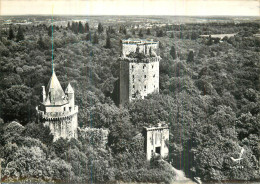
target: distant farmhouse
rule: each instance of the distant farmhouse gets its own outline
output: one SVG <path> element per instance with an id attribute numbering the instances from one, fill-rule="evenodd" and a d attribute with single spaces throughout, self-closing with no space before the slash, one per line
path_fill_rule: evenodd
<path id="1" fill-rule="evenodd" d="M 146 40 L 133 40 L 127 39 L 129 40 L 122 40 L 122 51 L 120 59 L 120 92 L 119 96 L 120 100 L 119 103 L 123 104 L 127 102 L 131 102 L 134 99 L 139 98 L 143 98 L 149 94 L 155 92 L 159 92 L 159 62 L 162 57 L 158 56 L 159 48 L 159 42 L 150 41 Z"/>
<path id="2" fill-rule="evenodd" d="M 50 127 L 51 132 L 54 136 L 54 142 L 60 138 L 77 138 L 78 119 L 77 117 L 78 111 L 78 107 L 74 103 L 75 99 L 74 98 L 74 90 L 69 83 L 66 89 L 64 94 L 64 92 L 56 75 L 53 69 L 52 75 L 47 87 L 47 90 L 45 90 L 45 86 L 42 87 L 42 93 L 41 104 L 36 108 L 38 116 L 38 121 L 42 122 L 46 126 Z"/>
<path id="3" fill-rule="evenodd" d="M 238 33 L 233 33 L 231 34 L 218 34 L 206 35 L 202 35 L 198 36 L 200 37 L 204 38 L 202 37 L 207 38 L 209 37 L 214 38 L 219 38 L 221 40 L 225 37 L 229 38 L 234 36 Z"/>

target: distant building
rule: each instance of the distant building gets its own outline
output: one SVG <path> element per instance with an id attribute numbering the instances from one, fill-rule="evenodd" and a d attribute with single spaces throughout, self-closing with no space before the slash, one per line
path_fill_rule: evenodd
<path id="1" fill-rule="evenodd" d="M 64 92 L 56 75 L 54 69 L 52 75 L 47 87 L 47 90 L 45 90 L 45 86 L 42 86 L 42 94 L 41 101 L 40 105 L 36 108 L 38 115 L 38 121 L 42 123 L 50 128 L 51 132 L 54 136 L 54 142 L 60 138 L 77 138 L 78 119 L 77 117 L 78 111 L 78 107 L 74 103 L 75 99 L 74 98 L 74 91 L 71 85 L 69 83 L 64 94 Z"/>
<path id="2" fill-rule="evenodd" d="M 162 156 L 160 157 L 165 157 L 167 156 L 169 151 L 167 146 L 166 143 L 169 139 L 169 129 L 167 125 L 159 123 L 158 126 L 154 127 L 144 127 L 145 146 L 146 156 L 147 160 L 150 160 L 153 154 L 158 154 Z"/>
<path id="3" fill-rule="evenodd" d="M 120 59 L 120 99 L 119 103 L 123 104 L 137 98 L 143 98 L 149 94 L 155 92 L 159 92 L 159 62 L 162 57 L 158 56 L 159 48 L 159 42 L 150 41 L 146 40 L 131 40 L 122 40 L 122 51 Z"/>
<path id="4" fill-rule="evenodd" d="M 221 40 L 225 37 L 229 38 L 234 36 L 238 33 L 234 33 L 230 34 L 213 34 L 209 35 L 211 34 L 207 35 L 199 35 L 199 37 L 210 38 L 208 37 L 215 38 L 219 38 Z"/>

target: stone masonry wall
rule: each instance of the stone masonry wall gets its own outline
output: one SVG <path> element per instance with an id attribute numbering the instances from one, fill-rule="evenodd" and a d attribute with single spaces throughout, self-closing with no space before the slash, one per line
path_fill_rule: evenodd
<path id="1" fill-rule="evenodd" d="M 159 62 L 153 62 L 149 63 L 129 63 L 129 102 L 133 99 L 139 97 L 136 95 L 140 95 L 142 99 L 149 94 L 153 92 L 159 92 Z"/>
<path id="2" fill-rule="evenodd" d="M 125 104 L 123 103 L 128 102 L 129 98 L 129 63 L 126 61 L 120 61 L 120 104 Z"/>
<path id="3" fill-rule="evenodd" d="M 77 129 L 78 125 L 77 118 L 77 113 L 76 113 L 71 116 L 65 119 L 53 120 L 50 121 L 50 120 L 44 122 L 44 126 L 49 126 L 50 129 L 52 134 L 54 135 L 54 140 L 52 141 L 55 141 L 62 137 L 62 138 L 66 139 L 66 138 L 70 139 L 71 138 L 77 138 Z"/>

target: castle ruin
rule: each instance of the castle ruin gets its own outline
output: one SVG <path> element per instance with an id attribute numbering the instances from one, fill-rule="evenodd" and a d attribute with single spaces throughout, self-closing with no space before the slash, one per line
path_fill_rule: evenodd
<path id="1" fill-rule="evenodd" d="M 131 40 L 121 40 L 122 51 L 120 59 L 119 57 L 120 63 L 120 104 L 123 104 L 137 98 L 143 98 L 149 94 L 155 92 L 159 92 L 159 62 L 162 57 L 158 56 L 159 48 L 159 42 L 144 40 Z"/>
<path id="2" fill-rule="evenodd" d="M 52 75 L 50 79 L 46 91 L 44 86 L 42 86 L 42 94 L 41 101 L 40 105 L 36 108 L 38 116 L 38 121 L 42 123 L 50 128 L 51 132 L 54 136 L 54 142 L 60 138 L 77 138 L 78 119 L 77 117 L 78 111 L 78 107 L 74 103 L 75 99 L 74 98 L 74 91 L 72 87 L 69 82 L 64 94 L 64 92 L 56 75 L 53 69 Z"/>
<path id="3" fill-rule="evenodd" d="M 169 151 L 167 146 L 166 143 L 169 139 L 169 129 L 167 125 L 162 123 L 159 123 L 157 126 L 153 127 L 144 127 L 145 146 L 146 156 L 147 160 L 150 160 L 153 154 L 157 154 L 164 158 L 165 157 L 167 156 Z"/>

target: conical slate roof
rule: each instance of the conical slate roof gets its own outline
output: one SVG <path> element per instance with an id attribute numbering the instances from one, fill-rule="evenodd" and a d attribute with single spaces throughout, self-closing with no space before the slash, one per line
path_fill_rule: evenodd
<path id="1" fill-rule="evenodd" d="M 50 79 L 48 84 L 46 94 L 47 92 L 47 97 L 45 103 L 43 104 L 48 105 L 62 105 L 68 103 L 67 98 L 66 100 L 65 94 L 56 75 L 54 71 Z"/>
<path id="2" fill-rule="evenodd" d="M 71 83 L 69 83 L 65 91 L 66 95 L 68 93 L 74 93 L 74 91 L 71 85 L 69 84 Z"/>

